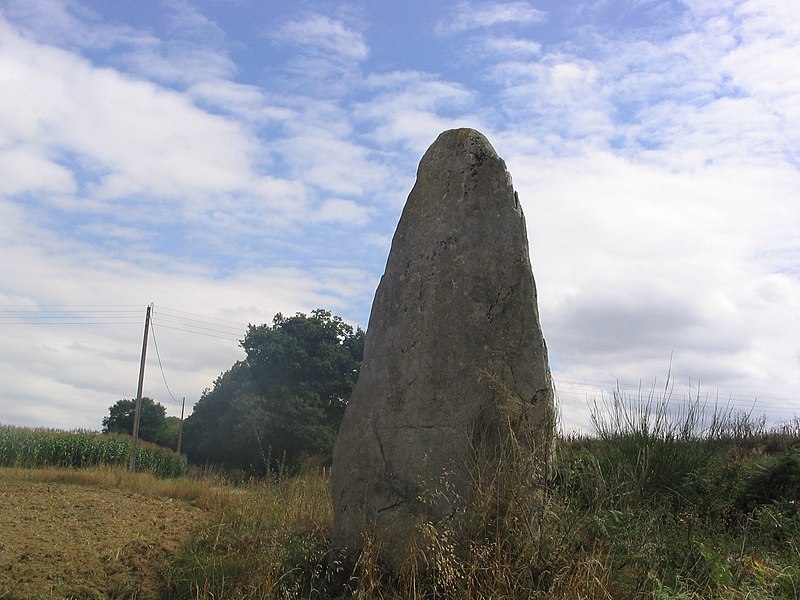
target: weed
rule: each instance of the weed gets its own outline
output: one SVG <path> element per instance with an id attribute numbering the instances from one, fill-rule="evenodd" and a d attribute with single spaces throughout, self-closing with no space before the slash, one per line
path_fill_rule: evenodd
<path id="1" fill-rule="evenodd" d="M 529 599 L 796 599 L 800 588 L 800 517 L 798 507 L 798 432 L 796 421 L 768 430 L 763 419 L 752 420 L 707 407 L 696 394 L 684 407 L 675 406 L 668 389 L 632 398 L 617 394 L 610 405 L 595 404 L 596 436 L 559 439 L 554 446 L 538 446 L 509 427 L 516 413 L 513 403 L 482 423 L 482 436 L 503 440 L 491 453 L 476 443 L 467 472 L 476 492 L 458 501 L 470 515 L 463 523 L 419 521 L 412 543 L 398 569 L 382 562 L 384 538 L 368 536 L 354 569 L 346 571 L 329 556 L 332 513 L 328 472 L 311 468 L 297 475 L 275 474 L 263 479 L 231 482 L 214 470 L 178 479 L 160 479 L 151 474 L 129 474 L 122 469 L 94 468 L 79 470 L 44 468 L 26 472 L 26 477 L 124 489 L 182 499 L 209 510 L 211 517 L 172 561 L 165 582 L 164 599 L 271 599 L 275 598 L 442 599 L 524 598 Z M 529 488 L 543 470 L 553 475 L 545 486 Z M 442 484 L 440 493 L 453 494 Z"/>
<path id="2" fill-rule="evenodd" d="M 537 446 L 532 439 L 518 436 L 512 419 L 521 414 L 512 401 L 484 418 L 476 441 L 492 439 L 491 451 L 476 442 L 466 469 L 475 492 L 468 498 L 455 498 L 445 481 L 434 488 L 468 513 L 465 521 L 418 522 L 405 558 L 393 568 L 384 563 L 381 535 L 368 536 L 353 569 L 345 571 L 336 560 L 329 561 L 329 536 L 332 519 L 327 476 L 308 471 L 297 477 L 280 476 L 242 486 L 219 511 L 214 526 L 202 531 L 174 564 L 169 598 L 339 598 L 380 599 L 589 598 L 624 599 L 645 598 L 722 599 L 795 598 L 800 580 L 800 519 L 793 503 L 796 451 L 792 451 L 794 430 L 767 430 L 763 420 L 733 415 L 701 401 L 698 394 L 681 407 L 671 401 L 671 389 L 666 389 L 632 398 L 616 394 L 611 405 L 595 404 L 596 436 L 563 438 L 554 446 Z M 547 487 L 530 488 L 543 472 L 552 474 Z M 767 482 L 772 486 L 767 498 L 755 495 Z M 782 449 L 783 455 L 770 455 L 771 447 Z M 443 499 L 433 497 L 420 500 L 434 503 Z"/>

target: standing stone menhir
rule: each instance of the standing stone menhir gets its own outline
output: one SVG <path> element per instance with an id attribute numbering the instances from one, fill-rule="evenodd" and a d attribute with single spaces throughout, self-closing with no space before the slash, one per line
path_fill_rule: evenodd
<path id="1" fill-rule="evenodd" d="M 540 495 L 554 433 L 552 383 L 539 318 L 524 216 L 505 164 L 484 136 L 471 128 L 443 132 L 421 159 L 417 177 L 394 236 L 387 264 L 372 306 L 360 376 L 344 416 L 333 454 L 332 486 L 334 509 L 333 547 L 352 555 L 363 547 L 365 535 L 377 538 L 390 565 L 401 565 L 421 523 L 448 528 L 464 544 L 472 534 L 476 497 L 496 485 L 494 468 L 509 461 L 506 452 L 513 445 L 515 491 L 499 503 Z M 538 518 L 534 502 L 523 504 L 534 527 Z"/>

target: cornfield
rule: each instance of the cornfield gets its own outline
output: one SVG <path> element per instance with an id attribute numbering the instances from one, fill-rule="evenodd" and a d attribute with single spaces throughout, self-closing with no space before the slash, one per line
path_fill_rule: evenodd
<path id="1" fill-rule="evenodd" d="M 28 468 L 51 467 L 76 469 L 100 466 L 126 466 L 130 458 L 131 437 L 115 434 L 103 434 L 87 431 L 68 432 L 55 430 L 22 428 L 0 425 L 0 466 Z M 137 467 L 139 471 L 147 471 L 161 477 L 179 477 L 187 473 L 187 460 L 185 456 L 176 454 L 166 448 L 140 441 L 137 447 Z"/>

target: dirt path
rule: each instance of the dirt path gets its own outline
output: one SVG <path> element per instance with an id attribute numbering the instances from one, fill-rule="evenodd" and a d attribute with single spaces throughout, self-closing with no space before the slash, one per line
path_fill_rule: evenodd
<path id="1" fill-rule="evenodd" d="M 72 484 L 42 483 L 0 480 L 0 599 L 11 600 L 50 598 L 101 599 L 125 597 L 145 600 L 158 597 L 169 555 L 175 552 L 205 514 L 202 510 L 172 499 L 148 497 L 117 489 L 100 489 Z"/>

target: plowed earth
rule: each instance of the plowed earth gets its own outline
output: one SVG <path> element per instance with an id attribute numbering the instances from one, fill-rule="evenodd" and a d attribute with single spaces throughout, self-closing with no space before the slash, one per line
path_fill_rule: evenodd
<path id="1" fill-rule="evenodd" d="M 170 499 L 149 497 L 118 489 L 102 489 L 69 484 L 0 480 L 0 599 L 9 600 L 66 598 L 85 599 L 132 598 L 147 600 L 160 597 L 169 558 L 189 536 L 195 526 L 204 519 L 205 512 L 183 502 Z"/>

